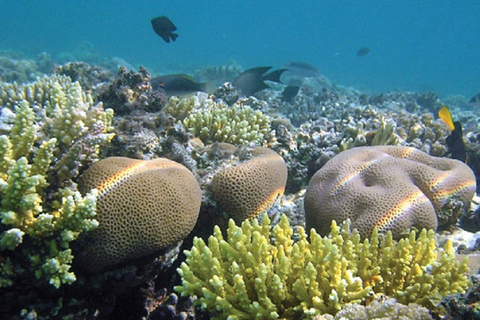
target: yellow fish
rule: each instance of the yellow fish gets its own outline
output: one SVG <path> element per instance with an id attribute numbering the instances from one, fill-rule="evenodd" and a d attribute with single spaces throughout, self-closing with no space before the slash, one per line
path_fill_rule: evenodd
<path id="1" fill-rule="evenodd" d="M 453 122 L 452 116 L 447 106 L 443 106 L 438 113 L 439 118 L 446 122 L 450 129 L 451 133 L 445 140 L 448 148 L 451 154 L 452 158 L 457 159 L 463 162 L 468 162 L 465 145 L 463 141 L 463 132 L 461 123 L 458 121 Z"/>
<path id="2" fill-rule="evenodd" d="M 443 120 L 449 127 L 451 131 L 453 131 L 455 130 L 455 126 L 453 121 L 452 116 L 447 106 L 443 106 L 439 111 L 438 114 L 439 118 Z"/>

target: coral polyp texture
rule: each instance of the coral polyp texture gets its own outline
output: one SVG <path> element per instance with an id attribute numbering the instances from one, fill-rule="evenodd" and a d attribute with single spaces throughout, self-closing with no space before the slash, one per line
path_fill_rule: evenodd
<path id="1" fill-rule="evenodd" d="M 363 237 L 368 237 L 375 227 L 382 232 L 391 231 L 396 238 L 413 227 L 420 229 L 424 228 L 436 230 L 437 226 L 437 212 L 452 199 L 460 201 L 466 209 L 475 193 L 476 185 L 475 177 L 471 169 L 465 164 L 457 160 L 433 157 L 415 148 L 398 146 L 375 146 L 354 148 L 343 152 L 331 159 L 314 175 L 309 183 L 305 196 L 305 213 L 307 229 L 314 228 L 322 235 L 328 234 L 331 220 L 341 221 L 351 219 L 353 228 L 357 228 Z"/>
<path id="2" fill-rule="evenodd" d="M 238 222 L 256 217 L 276 206 L 279 202 L 284 193 L 287 177 L 287 167 L 282 157 L 270 149 L 258 147 L 252 150 L 252 159 L 244 162 L 236 166 L 226 168 L 215 174 L 212 180 L 212 188 L 215 200 L 217 201 L 222 209 L 226 211 L 229 216 Z"/>
<path id="3" fill-rule="evenodd" d="M 457 262 L 451 242 L 447 242 L 442 252 L 436 247 L 434 231 L 423 230 L 418 234 L 413 230 L 408 237 L 396 242 L 389 231 L 381 241 L 376 228 L 370 238 L 362 241 L 359 233 L 350 231 L 348 222 L 340 228 L 332 221 L 330 236 L 322 237 L 312 229 L 308 238 L 303 228 L 299 228 L 298 239 L 294 242 L 292 238 L 293 231 L 285 215 L 281 217 L 279 224 L 272 228 L 266 213 L 261 220 L 244 221 L 240 227 L 230 220 L 225 240 L 219 227 L 214 227 L 214 234 L 208 238 L 208 246 L 201 238 L 195 238 L 192 249 L 185 252 L 187 258 L 178 270 L 182 278 L 182 285 L 174 288 L 184 296 L 197 296 L 196 304 L 212 313 L 215 319 L 308 319 L 323 314 L 336 314 L 345 305 L 351 303 L 363 303 L 380 294 L 395 298 L 401 304 L 415 303 L 433 309 L 443 296 L 464 291 L 470 281 L 465 274 L 468 270 L 467 261 Z"/>
<path id="4" fill-rule="evenodd" d="M 201 193 L 200 188 L 194 176 L 185 166 L 164 158 L 159 158 L 151 160 L 141 160 L 119 157 L 110 157 L 96 163 L 82 174 L 79 184 L 80 191 L 87 192 L 94 188 L 98 190 L 97 213 L 96 218 L 99 222 L 99 227 L 87 235 L 85 240 L 88 245 L 78 256 L 79 263 L 86 269 L 93 272 L 99 271 L 107 267 L 114 266 L 121 262 L 154 253 L 185 238 L 194 227 L 198 217 L 201 201 Z"/>
<path id="5" fill-rule="evenodd" d="M 316 316 L 313 320 L 345 320 L 349 319 L 362 320 L 385 320 L 389 319 L 404 320 L 429 320 L 433 319 L 428 309 L 413 303 L 406 305 L 399 303 L 394 298 L 387 298 L 381 297 L 374 301 L 367 306 L 365 306 L 358 304 L 349 304 L 343 307 L 341 311 L 334 316 L 328 314 Z"/>
<path id="6" fill-rule="evenodd" d="M 94 229 L 99 223 L 95 220 L 96 190 L 82 196 L 76 189 L 75 180 L 80 169 L 97 159 L 100 147 L 108 143 L 113 136 L 109 132 L 113 114 L 111 110 L 104 110 L 101 103 L 94 105 L 92 97 L 83 91 L 78 82 L 71 82 L 68 77 L 53 76 L 40 78 L 31 84 L 22 85 L 4 83 L 0 85 L 0 102 L 2 107 L 0 121 L 0 288 L 18 284 L 18 289 L 26 283 L 29 288 L 45 283 L 49 283 L 57 288 L 64 284 L 71 284 L 76 278 L 70 267 L 73 257 L 70 247 L 70 242 L 76 239 L 81 233 Z"/>
<path id="7" fill-rule="evenodd" d="M 270 118 L 258 110 L 254 110 L 249 106 L 238 103 L 230 106 L 221 101 L 214 101 L 210 99 L 204 94 L 199 94 L 189 98 L 185 98 L 181 100 L 175 97 L 170 98 L 165 109 L 165 111 L 175 117 L 178 121 L 182 123 L 186 130 L 190 132 L 205 143 L 220 142 L 226 142 L 240 145 L 257 144 L 261 144 L 264 136 L 270 132 Z"/>

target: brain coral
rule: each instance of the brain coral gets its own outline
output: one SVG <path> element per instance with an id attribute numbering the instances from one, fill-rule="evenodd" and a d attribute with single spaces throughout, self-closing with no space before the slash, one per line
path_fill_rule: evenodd
<path id="1" fill-rule="evenodd" d="M 237 166 L 228 168 L 217 173 L 212 180 L 212 187 L 215 198 L 219 204 L 232 218 L 238 222 L 255 217 L 263 212 L 268 210 L 278 202 L 283 194 L 285 187 L 287 176 L 287 168 L 282 157 L 270 149 L 262 148 L 255 148 L 252 153 L 254 157 L 248 161 L 244 162 Z"/>
<path id="2" fill-rule="evenodd" d="M 332 220 L 341 221 L 352 219 L 352 227 L 357 228 L 363 237 L 368 237 L 376 226 L 382 233 L 389 230 L 397 237 L 411 227 L 433 229 L 437 229 L 437 218 L 436 213 L 447 201 L 453 197 L 468 205 L 475 192 L 476 186 L 475 176 L 468 166 L 457 160 L 433 157 L 414 148 L 398 146 L 374 146 L 354 148 L 343 152 L 333 158 L 312 177 L 305 195 L 305 211 L 307 228 L 314 228 L 322 235 L 328 234 Z"/>
<path id="3" fill-rule="evenodd" d="M 93 272 L 99 271 L 106 267 L 112 266 L 129 259 L 137 258 L 153 253 L 182 239 L 188 235 L 195 225 L 199 213 L 201 201 L 201 193 L 198 183 L 193 175 L 186 167 L 168 159 L 161 158 L 150 160 L 141 160 L 119 157 L 112 157 L 97 162 L 82 175 L 79 184 L 82 191 L 88 191 L 95 187 L 98 191 L 97 212 L 98 228 L 89 234 L 88 248 L 84 250 L 78 260 L 84 268 Z"/>

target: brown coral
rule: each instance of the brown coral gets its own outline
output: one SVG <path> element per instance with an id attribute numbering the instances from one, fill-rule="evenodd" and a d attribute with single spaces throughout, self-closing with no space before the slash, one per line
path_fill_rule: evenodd
<path id="1" fill-rule="evenodd" d="M 277 204 L 284 192 L 287 176 L 287 168 L 282 157 L 270 149 L 262 148 L 255 148 L 252 153 L 254 157 L 248 161 L 244 162 L 237 166 L 228 168 L 217 173 L 212 180 L 212 187 L 214 196 L 221 208 L 225 210 L 234 220 L 238 222 L 256 217 Z"/>
<path id="2" fill-rule="evenodd" d="M 432 229 L 437 229 L 437 220 L 436 211 L 440 210 L 444 204 L 452 198 L 457 199 L 468 205 L 475 192 L 476 182 L 473 173 L 468 166 L 459 161 L 445 158 L 436 158 L 414 148 L 398 146 L 376 146 L 354 148 L 343 152 L 333 158 L 312 177 L 305 195 L 305 211 L 307 228 L 314 228 L 322 235 L 328 234 L 332 220 L 340 221 L 352 219 L 352 227 L 357 228 L 363 237 L 369 236 L 375 227 L 384 232 L 391 230 L 394 236 L 398 236 L 412 227 Z"/>
<path id="3" fill-rule="evenodd" d="M 96 163 L 82 175 L 79 185 L 83 192 L 94 188 L 98 189 L 97 214 L 96 218 L 99 222 L 99 227 L 89 234 L 88 247 L 79 259 L 84 268 L 94 272 L 127 260 L 147 255 L 173 244 L 187 236 L 193 228 L 198 217 L 201 201 L 201 193 L 198 183 L 193 175 L 186 167 L 168 159 L 161 158 L 150 160 L 141 160 L 119 157 L 111 157 Z"/>

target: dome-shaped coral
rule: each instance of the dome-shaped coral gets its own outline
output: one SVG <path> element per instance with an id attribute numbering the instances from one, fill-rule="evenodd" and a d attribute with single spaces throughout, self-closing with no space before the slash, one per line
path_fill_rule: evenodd
<path id="1" fill-rule="evenodd" d="M 212 187 L 215 198 L 219 204 L 235 221 L 240 222 L 246 219 L 250 219 L 259 215 L 263 212 L 267 211 L 279 201 L 284 192 L 287 176 L 287 168 L 282 157 L 270 149 L 262 148 L 255 148 L 252 153 L 254 157 L 251 159 L 237 166 L 228 168 L 217 173 L 212 180 Z"/>
<path id="2" fill-rule="evenodd" d="M 394 236 L 398 236 L 412 227 L 432 229 L 437 229 L 437 219 L 436 212 L 453 196 L 468 206 L 475 192 L 475 176 L 468 166 L 457 160 L 433 157 L 414 148 L 397 146 L 375 146 L 354 148 L 343 152 L 333 158 L 312 177 L 305 195 L 305 211 L 307 228 L 314 228 L 322 235 L 328 234 L 332 219 L 341 222 L 351 218 L 353 227 L 358 229 L 363 237 L 369 236 L 375 227 L 383 232 L 391 230 Z"/>
<path id="3" fill-rule="evenodd" d="M 111 157 L 98 162 L 88 169 L 81 177 L 79 184 L 82 191 L 88 191 L 95 187 L 98 191 L 97 210 L 96 218 L 99 223 L 99 227 L 88 235 L 88 247 L 79 256 L 80 264 L 86 269 L 94 272 L 130 259 L 141 257 L 155 252 L 185 238 L 192 230 L 197 220 L 201 202 L 201 193 L 198 183 L 193 175 L 186 167 L 168 159 L 161 158 L 150 160 L 140 160 L 118 157 Z"/>

